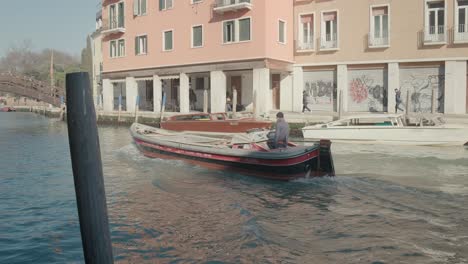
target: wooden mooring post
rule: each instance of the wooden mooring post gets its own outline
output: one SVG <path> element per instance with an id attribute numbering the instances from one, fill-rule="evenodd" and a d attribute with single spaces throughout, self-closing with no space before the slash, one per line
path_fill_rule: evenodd
<path id="1" fill-rule="evenodd" d="M 99 141 L 94 104 L 92 98 L 88 73 L 79 72 L 66 75 L 67 117 L 70 150 L 78 211 L 84 256 L 86 264 L 104 264 L 113 263 L 112 245 L 109 228 L 103 175 Z"/>

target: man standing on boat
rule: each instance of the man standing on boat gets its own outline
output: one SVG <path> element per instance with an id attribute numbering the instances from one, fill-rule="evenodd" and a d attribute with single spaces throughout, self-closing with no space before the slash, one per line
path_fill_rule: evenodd
<path id="1" fill-rule="evenodd" d="M 278 112 L 276 116 L 277 118 L 275 135 L 273 145 L 274 148 L 286 148 L 288 144 L 288 139 L 290 130 L 289 125 L 285 120 L 284 118 L 284 114 L 282 112 Z"/>
<path id="2" fill-rule="evenodd" d="M 396 101 L 395 108 L 395 112 L 396 114 L 398 110 L 399 110 L 403 112 L 405 110 L 399 107 L 401 106 L 398 106 L 402 103 L 401 98 L 401 92 L 400 90 L 395 88 L 395 103 Z"/>

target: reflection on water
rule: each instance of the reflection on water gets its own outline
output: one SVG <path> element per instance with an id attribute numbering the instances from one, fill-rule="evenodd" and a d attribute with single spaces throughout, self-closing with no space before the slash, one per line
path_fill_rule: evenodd
<path id="1" fill-rule="evenodd" d="M 105 179 L 115 258 L 121 263 L 360 263 L 468 263 L 468 225 L 465 220 L 468 216 L 468 210 L 465 204 L 468 197 L 468 151 L 457 148 L 436 148 L 334 144 L 332 148 L 338 177 L 302 180 L 286 183 L 266 181 L 224 171 L 211 170 L 175 160 L 149 159 L 141 155 L 133 144 L 126 128 L 102 127 L 100 131 Z M 25 148 L 29 151 L 24 162 L 0 161 L 9 173 L 0 175 L 0 197 L 4 202 L 0 204 L 0 212 L 7 212 L 8 225 L 0 221 L 0 234 L 8 233 L 8 239 L 0 238 L 0 262 L 11 263 L 31 262 L 40 263 L 82 261 L 80 240 L 68 154 L 64 155 L 68 149 L 65 124 L 28 116 L 17 116 L 14 128 L 8 127 L 10 134 L 0 134 L 0 140 L 8 140 L 8 145 L 18 157 L 23 155 L 24 148 L 13 142 L 19 137 L 33 146 Z M 29 193 L 20 201 L 16 201 L 15 194 Z M 50 161 L 50 156 L 59 161 L 62 166 Z M 50 193 L 41 197 L 40 191 L 45 189 Z M 45 150 L 49 153 L 46 158 L 38 152 Z M 28 167 L 33 167 L 36 173 L 28 173 Z"/>

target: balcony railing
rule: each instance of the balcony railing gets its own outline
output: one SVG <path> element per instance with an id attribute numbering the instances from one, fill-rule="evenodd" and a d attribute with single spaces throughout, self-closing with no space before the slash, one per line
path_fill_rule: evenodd
<path id="1" fill-rule="evenodd" d="M 323 50 L 330 50 L 337 49 L 338 47 L 337 35 L 335 34 L 327 34 L 326 36 L 321 38 L 321 42 L 320 49 Z"/>
<path id="2" fill-rule="evenodd" d="M 424 35 L 424 43 L 427 44 L 442 44 L 446 42 L 446 31 L 445 26 L 430 26 L 425 30 Z"/>
<path id="3" fill-rule="evenodd" d="M 314 39 L 312 35 L 310 38 L 310 40 L 302 41 L 298 41 L 297 46 L 297 50 L 301 51 L 314 50 L 315 48 L 314 42 L 313 39 Z"/>
<path id="4" fill-rule="evenodd" d="M 123 33 L 125 32 L 125 28 L 122 22 L 120 24 L 119 21 L 116 19 L 109 20 L 107 19 L 102 21 L 102 30 L 103 28 L 102 34 L 107 35 L 105 34 Z"/>
<path id="5" fill-rule="evenodd" d="M 369 37 L 368 44 L 370 48 L 388 47 L 389 45 L 389 40 L 388 36 L 378 37 L 374 37 L 371 32 L 369 35 Z"/>
<path id="6" fill-rule="evenodd" d="M 252 7 L 251 0 L 216 0 L 213 10 L 217 12 L 224 13 L 222 12 L 234 11 L 242 9 L 251 9 Z"/>
<path id="7" fill-rule="evenodd" d="M 468 42 L 468 25 L 466 24 L 459 24 L 461 25 L 456 25 L 454 32 L 454 39 L 455 43 L 464 43 Z"/>

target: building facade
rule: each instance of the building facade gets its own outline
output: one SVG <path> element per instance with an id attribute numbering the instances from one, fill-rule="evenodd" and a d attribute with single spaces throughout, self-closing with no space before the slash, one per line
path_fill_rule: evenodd
<path id="1" fill-rule="evenodd" d="M 268 5 L 268 0 L 169 0 L 151 1 L 147 0 L 121 1 L 105 0 L 103 4 L 103 49 L 104 53 L 103 94 L 105 111 L 113 111 L 118 109 L 119 101 L 124 110 L 133 112 L 138 105 L 139 111 L 158 112 L 162 109 L 163 95 L 165 110 L 184 113 L 193 110 L 202 111 L 205 105 L 210 112 L 225 112 L 228 98 L 243 106 L 248 111 L 254 111 L 259 114 L 274 109 L 292 109 L 293 102 L 285 94 L 292 94 L 293 36 L 293 6 L 289 0 L 275 0 L 275 6 Z"/>
<path id="2" fill-rule="evenodd" d="M 307 95 L 309 107 L 314 112 L 395 112 L 395 89 L 400 89 L 404 107 L 411 112 L 437 112 L 451 114 L 464 114 L 468 112 L 467 62 L 468 58 L 468 0 L 217 0 L 103 0 L 102 7 L 103 28 L 101 32 L 103 57 L 102 94 L 104 111 L 116 111 L 120 106 L 127 111 L 160 112 L 164 103 L 165 111 L 181 112 L 198 111 L 225 112 L 228 98 L 243 106 L 239 108 L 254 112 L 258 115 L 276 110 L 301 112 L 304 95 Z"/>
<path id="3" fill-rule="evenodd" d="M 102 84 L 103 58 L 102 45 L 102 33 L 101 35 L 102 27 L 102 12 L 103 11 L 99 10 L 96 15 L 96 28 L 94 32 L 90 36 L 91 40 L 92 58 L 92 78 L 93 96 L 97 109 L 103 109 Z"/>
<path id="4" fill-rule="evenodd" d="M 404 107 L 410 112 L 426 112 L 456 114 L 465 114 L 468 110 L 467 104 L 468 14 L 468 0 L 352 0 L 332 0 L 330 1 L 295 1 L 295 34 L 296 38 L 294 76 L 294 88 L 300 87 L 311 97 L 309 108 L 318 111 L 336 111 L 341 108 L 344 112 L 395 112 L 395 89 L 400 89 Z"/>

